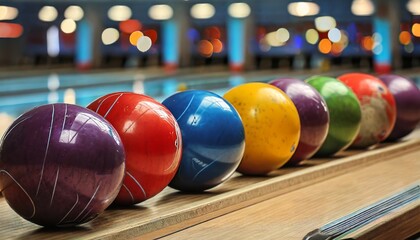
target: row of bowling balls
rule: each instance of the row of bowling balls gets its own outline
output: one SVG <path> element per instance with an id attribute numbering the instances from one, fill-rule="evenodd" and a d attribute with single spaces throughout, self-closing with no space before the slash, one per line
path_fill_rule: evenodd
<path id="1" fill-rule="evenodd" d="M 247 83 L 234 87 L 221 97 L 209 91 L 193 90 L 176 93 L 160 103 L 149 96 L 125 92 L 111 93 L 96 100 L 85 108 L 76 105 L 60 104 L 44 105 L 31 110 L 17 118 L 3 136 L 0 151 L 0 189 L 10 206 L 22 217 L 34 223 L 45 226 L 69 226 L 84 223 L 94 218 L 111 204 L 122 205 L 132 205 L 151 198 L 168 186 L 182 191 L 197 192 L 214 187 L 228 179 L 235 170 L 244 174 L 257 175 L 266 174 L 286 164 L 294 165 L 315 155 L 330 156 L 352 145 L 359 148 L 372 146 L 390 137 L 395 140 L 411 132 L 419 121 L 420 92 L 413 82 L 400 76 L 390 75 L 381 77 L 383 82 L 371 75 L 351 73 L 335 78 L 320 76 L 312 77 L 304 81 L 296 79 L 278 79 L 268 83 Z"/>

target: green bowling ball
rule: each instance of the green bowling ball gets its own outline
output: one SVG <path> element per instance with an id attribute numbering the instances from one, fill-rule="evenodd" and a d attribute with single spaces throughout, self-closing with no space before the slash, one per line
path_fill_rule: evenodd
<path id="1" fill-rule="evenodd" d="M 313 76 L 305 80 L 307 83 L 311 85 L 319 92 L 326 102 L 330 116 L 330 123 L 327 137 L 321 147 L 314 156 L 323 157 L 331 156 L 349 147 L 358 134 L 361 124 L 361 109 L 359 101 L 357 97 L 350 88 L 335 78 L 323 76 Z"/>

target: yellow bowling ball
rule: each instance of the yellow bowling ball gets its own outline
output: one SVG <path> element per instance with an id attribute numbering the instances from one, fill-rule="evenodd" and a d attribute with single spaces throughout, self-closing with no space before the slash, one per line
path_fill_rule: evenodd
<path id="1" fill-rule="evenodd" d="M 245 153 L 237 171 L 243 174 L 252 175 L 261 175 L 266 174 L 282 166 L 291 158 L 297 147 L 300 135 L 300 121 L 297 109 L 291 99 L 280 89 L 265 83 L 247 83 L 234 87 L 224 94 L 224 98 L 234 106 L 241 116 L 245 130 Z"/>

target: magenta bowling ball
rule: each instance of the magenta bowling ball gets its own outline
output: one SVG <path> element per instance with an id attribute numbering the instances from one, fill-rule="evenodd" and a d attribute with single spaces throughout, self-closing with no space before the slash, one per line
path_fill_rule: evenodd
<path id="1" fill-rule="evenodd" d="M 393 129 L 390 134 L 386 140 L 394 141 L 407 135 L 413 131 L 419 123 L 420 119 L 420 90 L 412 80 L 398 75 L 389 74 L 385 75 L 379 76 L 379 79 L 387 85 L 388 89 L 394 97 L 396 104 L 397 112 L 396 121 Z"/>
<path id="2" fill-rule="evenodd" d="M 15 120 L 4 135 L 0 147 L 0 189 L 11 208 L 22 217 L 36 224 L 44 226 L 72 226 L 90 221 L 107 208 L 118 194 L 125 172 L 125 155 L 123 146 L 117 133 L 114 129 L 104 118 L 92 111 L 76 105 L 62 104 L 48 104 L 33 109 L 25 113 Z"/>
<path id="3" fill-rule="evenodd" d="M 303 81 L 298 79 L 288 78 L 282 78 L 271 81 L 270 84 L 282 89 L 291 99 L 297 108 L 299 114 L 301 127 L 301 134 L 297 148 L 292 158 L 288 161 L 287 165 L 295 165 L 302 161 L 302 160 L 311 158 L 318 150 L 324 142 L 328 134 L 329 122 L 329 112 L 325 101 L 315 88 Z"/>

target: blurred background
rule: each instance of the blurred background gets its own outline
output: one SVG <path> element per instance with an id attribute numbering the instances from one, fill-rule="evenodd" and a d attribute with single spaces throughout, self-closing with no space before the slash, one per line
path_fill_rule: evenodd
<path id="1" fill-rule="evenodd" d="M 21 113 L 35 106 L 48 103 L 65 102 L 86 105 L 99 96 L 116 91 L 131 91 L 148 94 L 160 101 L 176 91 L 192 88 L 208 89 L 221 94 L 229 88 L 247 81 L 268 81 L 280 76 L 291 76 L 303 79 L 314 74 L 337 75 L 343 72 L 369 72 L 375 74 L 394 72 L 403 74 L 418 82 L 420 61 L 420 0 L 326 0 L 306 1 L 284 0 L 280 1 L 258 0 L 239 1 L 219 0 L 174 0 L 168 1 L 146 0 L 114 1 L 108 0 L 74 1 L 32 0 L 1 0 L 0 5 L 0 123 L 4 128 Z"/>

